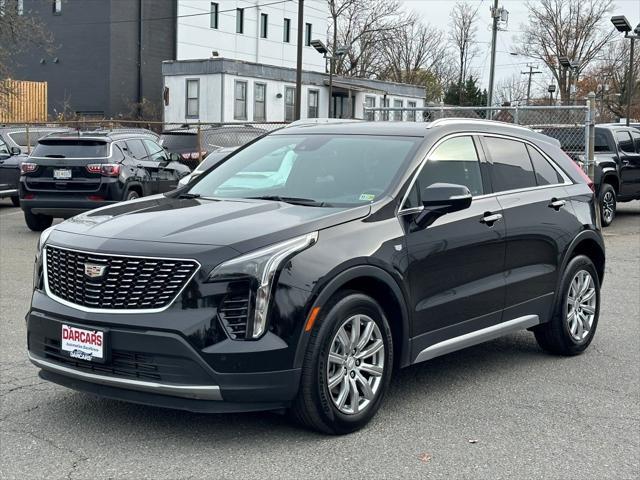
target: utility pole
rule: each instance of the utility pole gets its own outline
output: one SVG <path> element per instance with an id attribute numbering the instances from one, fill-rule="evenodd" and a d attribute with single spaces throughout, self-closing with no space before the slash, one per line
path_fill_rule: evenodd
<path id="1" fill-rule="evenodd" d="M 299 120 L 301 117 L 302 82 L 302 67 L 303 45 L 304 11 L 304 0 L 298 0 L 298 15 L 297 48 L 297 58 L 296 81 L 294 120 Z"/>
<path id="2" fill-rule="evenodd" d="M 526 104 L 529 105 L 530 103 L 530 93 L 531 89 L 532 75 L 536 74 L 540 74 L 543 72 L 539 71 L 534 71 L 533 69 L 538 67 L 533 65 L 529 64 L 526 66 L 529 68 L 529 72 L 521 72 L 522 75 L 528 75 L 528 84 L 527 89 Z"/>
<path id="3" fill-rule="evenodd" d="M 487 103 L 487 107 L 492 108 L 495 70 L 496 44 L 497 40 L 497 33 L 499 29 L 499 22 L 504 22 L 505 24 L 508 20 L 508 11 L 502 7 L 498 8 L 498 0 L 494 0 L 494 3 L 490 10 L 492 18 L 492 33 L 491 58 L 489 84 Z"/>

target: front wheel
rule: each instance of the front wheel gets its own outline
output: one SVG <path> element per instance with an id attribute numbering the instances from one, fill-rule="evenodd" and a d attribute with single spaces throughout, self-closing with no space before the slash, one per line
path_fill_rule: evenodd
<path id="1" fill-rule="evenodd" d="M 47 215 L 37 214 L 32 213 L 30 210 L 25 210 L 24 213 L 25 221 L 30 230 L 39 232 L 44 230 L 51 226 L 53 221 L 53 217 Z"/>
<path id="2" fill-rule="evenodd" d="M 362 428 L 375 414 L 379 408 L 390 380 L 393 367 L 393 349 L 392 334 L 385 315 L 378 303 L 369 296 L 354 292 L 344 292 L 324 307 L 311 334 L 307 348 L 302 370 L 300 389 L 292 407 L 292 414 L 301 423 L 310 428 L 331 434 L 346 434 Z"/>
<path id="3" fill-rule="evenodd" d="M 599 200 L 602 222 L 603 227 L 608 227 L 612 223 L 615 216 L 617 203 L 615 191 L 611 184 L 603 183 L 599 195 Z"/>
<path id="4" fill-rule="evenodd" d="M 600 283 L 594 264 L 589 258 L 583 255 L 578 255 L 570 260 L 563 275 L 554 313 L 550 322 L 537 326 L 534 331 L 537 342 L 543 349 L 552 353 L 562 355 L 576 355 L 582 353 L 589 345 L 593 339 L 598 324 L 600 301 Z"/>

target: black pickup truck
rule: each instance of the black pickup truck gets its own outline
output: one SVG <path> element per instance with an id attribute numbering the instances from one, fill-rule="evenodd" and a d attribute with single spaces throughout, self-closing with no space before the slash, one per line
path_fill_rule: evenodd
<path id="1" fill-rule="evenodd" d="M 595 167 L 594 182 L 599 201 L 603 226 L 610 226 L 615 216 L 617 203 L 640 199 L 640 131 L 635 128 L 612 124 L 596 125 L 595 132 Z M 540 132 L 559 140 L 564 151 L 577 162 L 582 165 L 585 159 L 584 140 L 585 131 L 584 127 L 569 127 L 559 128 L 555 127 L 541 130 Z"/>

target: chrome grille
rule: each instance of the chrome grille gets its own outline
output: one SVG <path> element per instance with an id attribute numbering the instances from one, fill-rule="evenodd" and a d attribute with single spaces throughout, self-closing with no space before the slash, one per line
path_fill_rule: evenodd
<path id="1" fill-rule="evenodd" d="M 45 246 L 46 267 L 45 278 L 49 293 L 61 299 L 76 305 L 92 309 L 123 310 L 161 309 L 167 307 L 176 297 L 194 275 L 199 267 L 198 263 L 192 260 L 118 256 L 92 253 L 65 249 L 52 246 Z M 91 278 L 85 274 L 85 264 L 105 268 L 102 276 Z"/>

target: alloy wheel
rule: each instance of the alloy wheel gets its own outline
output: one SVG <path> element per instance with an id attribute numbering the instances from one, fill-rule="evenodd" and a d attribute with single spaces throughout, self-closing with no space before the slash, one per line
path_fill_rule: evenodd
<path id="1" fill-rule="evenodd" d="M 603 197 L 602 202 L 602 206 L 603 216 L 608 224 L 612 221 L 614 215 L 615 209 L 615 200 L 614 195 L 611 191 L 607 191 Z"/>
<path id="2" fill-rule="evenodd" d="M 385 349 L 382 335 L 378 326 L 370 316 L 359 314 L 351 317 L 344 321 L 333 338 L 331 342 L 327 365 L 327 382 L 329 393 L 334 404 L 341 413 L 349 415 L 357 414 L 366 409 L 375 398 L 382 384 L 382 380 L 385 364 Z"/>
<path id="3" fill-rule="evenodd" d="M 592 328 L 597 306 L 597 300 L 595 284 L 594 280 L 591 274 L 585 270 L 579 270 L 572 280 L 568 293 L 566 303 L 566 319 L 570 335 L 574 340 L 579 342 L 584 340 L 589 334 Z"/>

